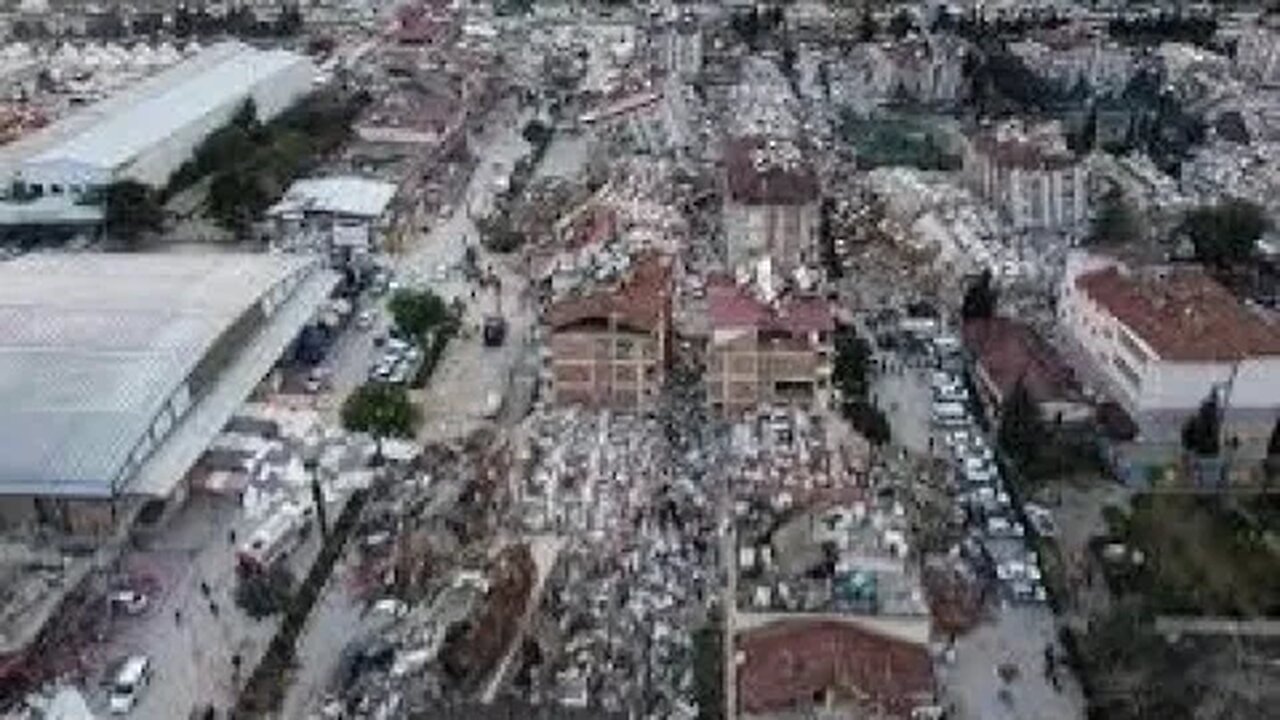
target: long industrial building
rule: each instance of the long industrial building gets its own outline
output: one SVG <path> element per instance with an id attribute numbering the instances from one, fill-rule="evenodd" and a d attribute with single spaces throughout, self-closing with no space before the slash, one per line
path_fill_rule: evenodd
<path id="1" fill-rule="evenodd" d="M 0 149 L 0 187 L 10 195 L 0 205 L 0 225 L 97 222 L 101 211 L 86 204 L 96 190 L 117 180 L 131 179 L 156 187 L 162 187 L 207 136 L 227 122 L 246 100 L 253 99 L 260 119 L 271 119 L 313 89 L 318 74 L 307 57 L 284 50 L 260 50 L 234 40 L 214 45 L 190 59 L 119 94 L 77 112 L 52 125 Z"/>
<path id="2" fill-rule="evenodd" d="M 141 504 L 154 499 L 182 500 L 184 477 L 211 441 L 314 316 L 338 280 L 320 259 L 300 256 L 223 254 L 32 254 L 0 265 L 0 528 L 39 524 L 78 536 L 111 535 Z"/>

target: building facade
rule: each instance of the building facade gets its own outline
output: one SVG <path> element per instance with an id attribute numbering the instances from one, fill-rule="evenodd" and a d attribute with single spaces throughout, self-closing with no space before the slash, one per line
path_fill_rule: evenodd
<path id="1" fill-rule="evenodd" d="M 665 382 L 671 342 L 670 271 L 666 259 L 651 254 L 641 261 L 620 285 L 554 303 L 545 314 L 545 324 L 548 330 L 547 359 L 551 402 L 557 405 L 579 405 L 628 411 L 644 411 L 653 407 Z"/>
<path id="2" fill-rule="evenodd" d="M 351 267 L 381 248 L 383 239 L 392 223 L 391 203 L 396 194 L 396 185 L 387 182 L 359 177 L 335 176 L 300 180 L 292 185 L 281 200 L 269 209 L 266 215 L 271 224 L 272 245 L 276 249 L 288 252 L 320 254 L 328 258 L 335 267 Z"/>
<path id="3" fill-rule="evenodd" d="M 1280 320 L 1270 311 L 1245 307 L 1224 288 L 1198 268 L 1160 268 L 1130 269 L 1108 258 L 1079 254 L 1071 256 L 1059 296 L 1059 322 L 1081 356 L 1088 377 L 1128 413 L 1138 432 L 1128 457 L 1130 469 L 1138 473 L 1170 463 L 1181 454 L 1181 428 L 1209 396 L 1217 397 L 1222 421 L 1222 445 L 1239 472 L 1246 474 L 1266 457 L 1267 444 L 1280 414 Z"/>
<path id="4" fill-rule="evenodd" d="M 1082 228 L 1089 220 L 1088 165 L 1074 157 L 1066 147 L 1060 132 L 1051 125 L 1027 131 L 1015 122 L 978 132 L 966 145 L 964 155 L 964 173 L 967 183 L 983 198 L 997 207 L 1012 227 L 1020 231 L 1031 230 L 1070 231 Z"/>
<path id="5" fill-rule="evenodd" d="M 789 298 L 772 305 L 760 301 L 743 288 L 727 280 L 712 282 L 707 289 L 711 330 L 707 348 L 707 402 L 713 413 L 724 416 L 735 416 L 764 405 L 814 409 L 825 407 L 829 401 L 833 351 L 834 318 L 826 302 L 816 298 Z"/>

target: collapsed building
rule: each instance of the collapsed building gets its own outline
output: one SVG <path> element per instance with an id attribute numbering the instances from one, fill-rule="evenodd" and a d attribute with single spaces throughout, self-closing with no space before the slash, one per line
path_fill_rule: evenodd
<path id="1" fill-rule="evenodd" d="M 735 268 L 763 257 L 771 257 L 784 272 L 816 262 L 820 194 L 817 176 L 797 142 L 761 136 L 749 136 L 731 140 L 726 150 L 723 219 L 728 265 Z"/>

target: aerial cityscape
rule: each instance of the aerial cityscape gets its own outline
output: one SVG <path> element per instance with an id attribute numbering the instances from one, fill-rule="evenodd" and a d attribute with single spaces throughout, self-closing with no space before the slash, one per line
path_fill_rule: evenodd
<path id="1" fill-rule="evenodd" d="M 1122 0 L 6 0 L 0 17 L 0 720 L 1261 720 L 1280 718 L 1280 1 Z"/>

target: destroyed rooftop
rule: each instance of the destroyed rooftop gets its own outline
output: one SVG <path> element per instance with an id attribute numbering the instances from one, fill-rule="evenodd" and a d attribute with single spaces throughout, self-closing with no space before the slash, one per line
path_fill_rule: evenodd
<path id="1" fill-rule="evenodd" d="M 732 329 L 753 328 L 766 331 L 795 332 L 829 332 L 834 330 L 835 321 L 829 304 L 822 299 L 805 297 L 786 297 L 771 305 L 753 296 L 747 287 L 735 284 L 731 279 L 721 277 L 712 279 L 707 285 L 708 313 L 712 327 L 718 329 Z"/>
<path id="2" fill-rule="evenodd" d="M 649 254 L 637 261 L 626 278 L 612 288 L 596 289 L 582 296 L 566 298 L 548 308 L 545 319 L 553 327 L 558 329 L 590 320 L 614 318 L 620 323 L 644 331 L 652 331 L 663 323 L 668 313 L 670 297 L 670 270 L 656 254 Z"/>
<path id="3" fill-rule="evenodd" d="M 805 160 L 803 153 L 797 145 L 789 141 L 753 136 L 730 141 L 725 154 L 728 189 L 733 200 L 749 205 L 799 205 L 817 201 L 819 189 L 817 177 Z"/>
<path id="4" fill-rule="evenodd" d="M 1135 273 L 1113 266 L 1081 275 L 1076 280 L 1076 286 L 1143 340 L 1163 360 L 1181 362 L 1241 360 L 1252 357 L 1280 355 L 1280 328 L 1274 315 L 1244 307 L 1229 291 L 1201 270 L 1193 268 L 1158 268 Z"/>

